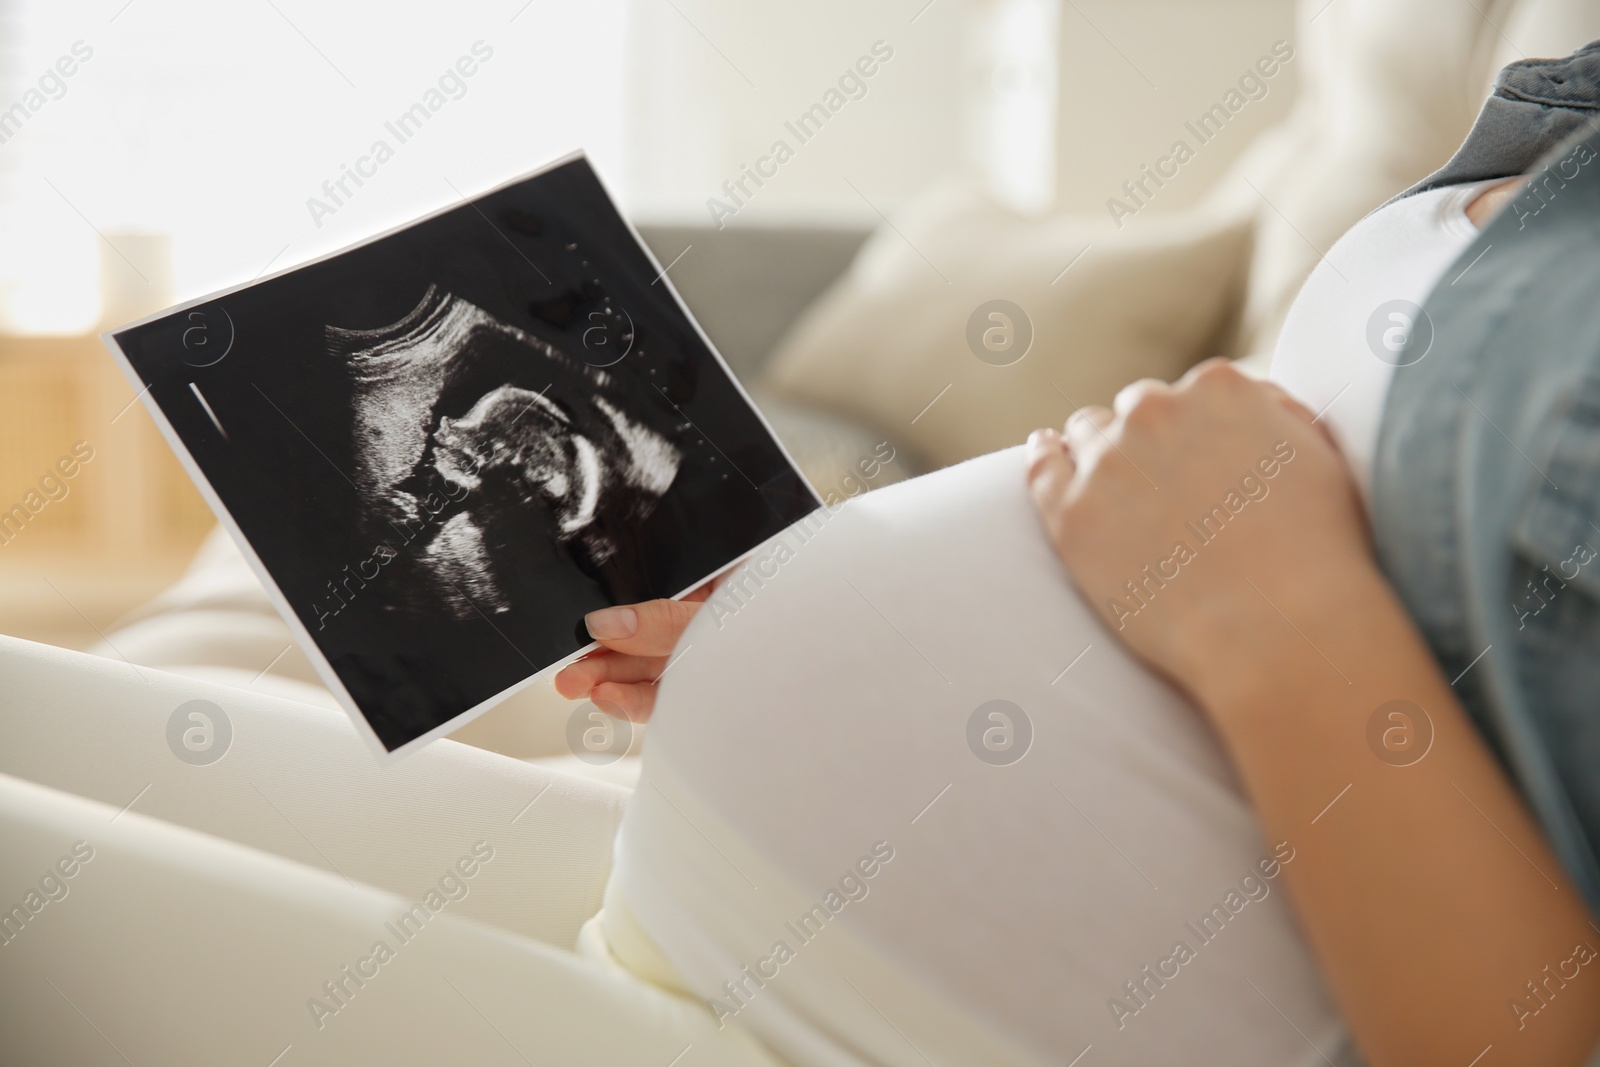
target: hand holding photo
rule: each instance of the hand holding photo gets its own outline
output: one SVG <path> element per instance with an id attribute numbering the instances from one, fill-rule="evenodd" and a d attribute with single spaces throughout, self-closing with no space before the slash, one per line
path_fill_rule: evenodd
<path id="1" fill-rule="evenodd" d="M 389 754 L 457 727 L 522 685 L 592 646 L 582 616 L 600 607 L 685 594 L 815 508 L 816 498 L 580 154 L 329 257 L 109 332 L 105 338 L 196 482 L 251 560 L 329 687 Z"/>

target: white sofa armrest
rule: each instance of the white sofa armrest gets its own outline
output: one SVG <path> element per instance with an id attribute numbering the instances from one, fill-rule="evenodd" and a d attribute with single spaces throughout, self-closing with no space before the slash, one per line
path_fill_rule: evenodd
<path id="1" fill-rule="evenodd" d="M 443 739 L 392 765 L 381 764 L 342 713 L 30 642 L 0 636 L 0 676 L 6 679 L 5 714 L 0 715 L 0 772 L 229 840 L 333 873 L 341 879 L 411 897 L 422 892 L 479 839 L 498 850 L 494 870 L 457 909 L 461 915 L 558 946 L 573 946 L 581 924 L 598 910 L 611 862 L 611 844 L 628 791 L 614 785 L 582 779 Z M 206 766 L 183 761 L 169 742 L 169 722 L 180 707 L 195 699 L 210 702 L 232 730 L 223 757 Z"/>
<path id="2" fill-rule="evenodd" d="M 416 894 L 393 894 L 137 814 L 0 774 L 0 908 L 23 907 L 29 917 L 0 924 L 0 1026 L 6 1063 L 17 1067 L 254 1064 L 476 1064 L 524 1067 L 529 1063 L 668 1064 L 692 1045 L 697 1066 L 777 1067 L 748 1036 L 733 1028 L 720 1032 L 705 1005 L 667 994 L 612 966 L 465 920 L 459 915 L 489 877 L 508 875 L 518 846 L 509 838 L 472 881 L 472 894 L 421 921 L 412 910 Z"/>

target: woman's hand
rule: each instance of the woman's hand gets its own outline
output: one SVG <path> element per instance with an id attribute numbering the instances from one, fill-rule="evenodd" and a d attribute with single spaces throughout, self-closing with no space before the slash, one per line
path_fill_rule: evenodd
<path id="1" fill-rule="evenodd" d="M 1040 430 L 1030 437 L 1027 478 L 1051 540 L 1077 582 L 1107 623 L 1137 654 L 1198 696 L 1211 672 L 1235 669 L 1258 625 L 1280 626 L 1322 606 L 1328 585 L 1360 569 L 1373 570 L 1361 505 L 1342 458 L 1307 410 L 1274 385 L 1251 379 L 1220 359 L 1193 368 L 1175 385 L 1143 380 L 1122 390 L 1111 408 L 1088 408 L 1073 414 L 1063 434 Z"/>
<path id="2" fill-rule="evenodd" d="M 601 711 L 613 717 L 642 723 L 649 718 L 655 703 L 658 680 L 668 664 L 672 650 L 717 583 L 711 582 L 680 600 L 661 599 L 600 609 L 584 617 L 590 635 L 603 646 L 560 671 L 552 681 L 558 693 L 569 700 L 588 698 Z"/>
<path id="3" fill-rule="evenodd" d="M 1340 455 L 1305 410 L 1277 389 L 1214 361 L 1194 369 L 1175 386 L 1139 382 L 1118 396 L 1114 410 L 1088 409 L 1069 421 L 1065 440 L 1047 431 L 1030 438 L 1029 483 L 1051 537 L 1077 582 L 1129 647 L 1192 694 L 1219 735 L 1268 841 L 1292 843 L 1298 856 L 1283 876 L 1321 968 L 1369 1064 L 1473 1063 L 1489 1049 L 1519 1063 L 1584 1063 L 1600 1034 L 1600 1000 L 1589 994 L 1552 1003 L 1525 996 L 1528 981 L 1595 942 L 1585 904 L 1372 559 L 1359 501 Z M 1398 765 L 1370 739 L 1370 728 L 1395 705 L 1430 741 L 1414 759 Z"/>

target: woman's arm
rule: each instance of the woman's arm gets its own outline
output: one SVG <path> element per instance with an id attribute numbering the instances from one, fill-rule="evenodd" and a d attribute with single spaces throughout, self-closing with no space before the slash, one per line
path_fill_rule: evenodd
<path id="1" fill-rule="evenodd" d="M 1581 1064 L 1600 1038 L 1600 932 L 1373 562 L 1357 497 L 1337 453 L 1306 412 L 1275 388 L 1212 362 L 1173 387 L 1143 382 L 1118 396 L 1117 411 L 1093 410 L 1074 416 L 1063 439 L 1046 431 L 1031 439 L 1029 480 L 1049 533 L 1076 580 L 1121 638 L 1197 700 L 1228 749 L 1269 839 L 1292 842 L 1297 862 L 1284 873 L 1303 926 L 1360 1047 L 1372 1064 Z M 1407 727 L 1378 709 L 1397 699 L 1419 707 L 1432 727 L 1431 748 L 1407 766 L 1384 745 L 1384 729 Z M 1422 715 L 1412 713 L 1417 738 L 1427 731 Z"/>

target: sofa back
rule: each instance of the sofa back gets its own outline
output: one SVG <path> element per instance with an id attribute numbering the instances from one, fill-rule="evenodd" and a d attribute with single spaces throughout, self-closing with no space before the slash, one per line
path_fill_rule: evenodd
<path id="1" fill-rule="evenodd" d="M 1291 301 L 1312 268 L 1340 235 L 1369 211 L 1442 165 L 1466 135 L 1501 66 L 1523 58 L 1564 55 L 1600 36 L 1600 4 L 1583 0 L 1304 0 L 1298 5 L 1295 41 L 1300 88 L 1289 118 L 1250 147 L 1211 196 L 1213 206 L 1255 211 L 1256 239 L 1242 313 L 1237 354 L 1265 363 Z"/>

